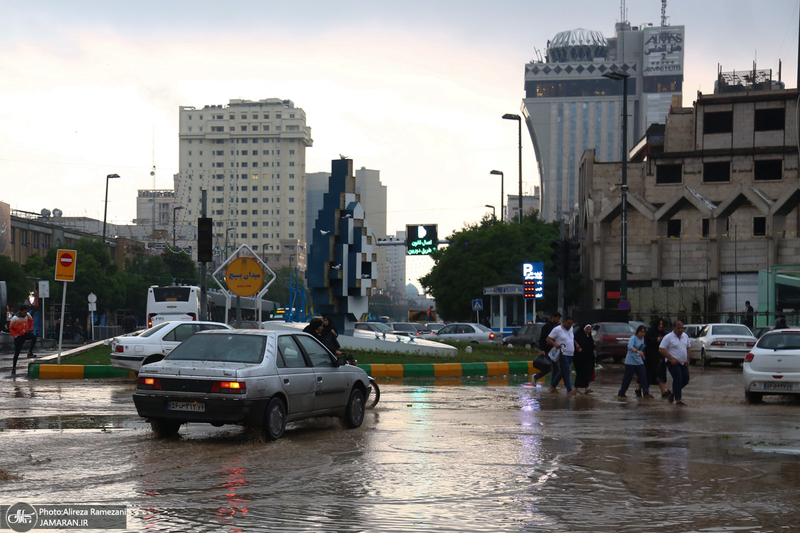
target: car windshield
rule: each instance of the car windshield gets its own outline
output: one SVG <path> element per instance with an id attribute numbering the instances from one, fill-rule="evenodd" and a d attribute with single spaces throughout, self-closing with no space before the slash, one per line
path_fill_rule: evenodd
<path id="1" fill-rule="evenodd" d="M 764 334 L 757 343 L 757 348 L 776 350 L 783 350 L 800 349 L 800 331 L 792 331 L 788 332 L 779 332 Z"/>
<path id="2" fill-rule="evenodd" d="M 175 348 L 165 359 L 173 360 L 211 361 L 245 363 L 260 363 L 264 357 L 266 337 L 259 335 L 246 335 L 228 334 L 216 334 L 208 335 L 200 334 L 194 335 Z"/>
<path id="3" fill-rule="evenodd" d="M 606 324 L 604 327 L 604 332 L 610 334 L 629 334 L 631 335 L 635 333 L 635 330 L 633 326 L 628 324 Z"/>
<path id="4" fill-rule="evenodd" d="M 142 332 L 139 336 L 140 337 L 148 337 L 152 336 L 152 335 L 170 324 L 169 322 L 165 322 Z"/>
<path id="5" fill-rule="evenodd" d="M 752 335 L 750 331 L 746 326 L 740 325 L 723 325 L 719 326 L 713 326 L 711 335 L 739 335 L 750 336 Z"/>

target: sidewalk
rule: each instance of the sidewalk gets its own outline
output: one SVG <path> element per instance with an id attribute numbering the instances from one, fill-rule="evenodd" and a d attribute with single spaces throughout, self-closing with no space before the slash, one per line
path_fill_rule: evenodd
<path id="1" fill-rule="evenodd" d="M 17 376 L 26 375 L 29 364 L 56 364 L 58 356 L 58 352 L 57 348 L 40 350 L 37 343 L 37 349 L 35 350 L 36 358 L 27 358 L 29 344 L 25 343 L 17 361 Z M 62 345 L 62 365 L 65 358 L 85 352 L 96 346 L 103 344 L 103 340 L 83 345 L 68 344 Z M 0 352 L 0 375 L 5 376 L 9 376 L 11 372 L 13 364 L 13 351 L 11 352 Z"/>

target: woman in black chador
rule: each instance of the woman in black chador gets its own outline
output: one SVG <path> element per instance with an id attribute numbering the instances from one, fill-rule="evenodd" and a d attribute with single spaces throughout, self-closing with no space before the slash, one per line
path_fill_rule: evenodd
<path id="1" fill-rule="evenodd" d="M 591 336 L 591 324 L 586 324 L 581 328 L 576 331 L 574 337 L 576 343 L 580 346 L 581 350 L 575 352 L 573 363 L 576 372 L 575 385 L 576 389 L 584 389 L 584 393 L 588 394 L 594 391 L 589 386 L 594 377 L 595 355 L 595 347 L 593 339 Z"/>

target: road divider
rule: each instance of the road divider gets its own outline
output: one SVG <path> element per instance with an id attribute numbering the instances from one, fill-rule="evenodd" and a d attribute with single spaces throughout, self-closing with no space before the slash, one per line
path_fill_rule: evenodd
<path id="1" fill-rule="evenodd" d="M 533 374 L 537 372 L 532 361 L 515 361 L 511 362 L 463 363 L 421 364 L 359 364 L 358 366 L 363 369 L 371 376 L 376 378 L 391 377 L 451 377 L 474 376 L 497 376 L 519 374 Z"/>
<path id="2" fill-rule="evenodd" d="M 28 377 L 36 379 L 94 379 L 117 378 L 136 378 L 137 373 L 131 370 L 119 369 L 109 365 L 85 365 L 29 364 L 28 369 Z"/>

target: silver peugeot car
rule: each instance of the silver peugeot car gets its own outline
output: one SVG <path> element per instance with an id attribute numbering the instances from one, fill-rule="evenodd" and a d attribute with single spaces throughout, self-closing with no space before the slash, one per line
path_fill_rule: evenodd
<path id="1" fill-rule="evenodd" d="M 361 425 L 371 388 L 365 371 L 333 355 L 312 336 L 302 332 L 254 330 L 218 330 L 200 332 L 190 337 L 160 361 L 141 367 L 133 399 L 139 415 L 148 419 L 155 434 L 160 437 L 175 436 L 182 424 L 188 422 L 203 422 L 218 426 L 229 424 L 260 426 L 268 440 L 278 440 L 283 434 L 287 422 L 308 418 L 326 416 L 340 417 L 345 427 L 356 428 Z"/>

